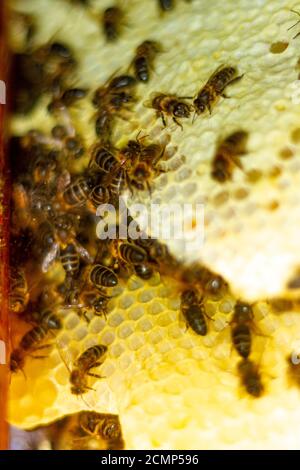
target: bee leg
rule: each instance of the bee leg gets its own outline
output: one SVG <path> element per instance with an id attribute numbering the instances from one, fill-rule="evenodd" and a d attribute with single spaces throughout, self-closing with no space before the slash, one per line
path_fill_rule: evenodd
<path id="1" fill-rule="evenodd" d="M 147 182 L 146 180 L 146 184 L 149 194 L 150 198 L 152 194 L 152 190 L 151 187 L 148 180 Z"/>
<path id="2" fill-rule="evenodd" d="M 88 324 L 90 323 L 90 320 L 87 315 L 87 311 L 84 311 L 82 314 L 83 317 Z"/>
<path id="3" fill-rule="evenodd" d="M 34 359 L 43 359 L 48 357 L 50 356 L 44 356 L 46 355 L 40 356 L 34 356 L 30 355 L 30 357 L 32 357 Z"/>
<path id="4" fill-rule="evenodd" d="M 164 127 L 166 127 L 167 126 L 166 121 L 164 115 L 165 114 L 161 112 L 160 114 L 159 112 L 159 116 L 162 120 Z"/>
<path id="5" fill-rule="evenodd" d="M 131 181 L 128 174 L 126 172 L 126 183 L 131 194 L 132 197 L 134 193 L 133 190 L 131 183 Z"/>
<path id="6" fill-rule="evenodd" d="M 52 344 L 46 344 L 38 347 L 34 347 L 36 348 L 31 349 L 32 352 L 43 349 L 48 348 L 52 346 Z"/>
<path id="7" fill-rule="evenodd" d="M 230 99 L 230 97 L 224 93 L 222 93 L 221 96 L 226 99 Z"/>
<path id="8" fill-rule="evenodd" d="M 230 81 L 227 85 L 227 86 L 231 85 L 235 83 L 243 78 L 244 74 L 243 74 L 239 76 Z"/>
<path id="9" fill-rule="evenodd" d="M 106 378 L 104 376 L 100 376 L 99 374 L 90 373 L 90 372 L 86 374 L 89 376 L 94 377 L 99 379 Z"/>
<path id="10" fill-rule="evenodd" d="M 104 316 L 106 321 L 107 321 L 107 313 L 106 311 L 100 312 L 102 313 L 94 311 L 94 316 L 98 316 L 100 317 Z"/>
<path id="11" fill-rule="evenodd" d="M 173 120 L 181 129 L 183 132 L 183 127 L 181 123 L 179 121 L 178 122 L 174 116 L 173 119 Z"/>

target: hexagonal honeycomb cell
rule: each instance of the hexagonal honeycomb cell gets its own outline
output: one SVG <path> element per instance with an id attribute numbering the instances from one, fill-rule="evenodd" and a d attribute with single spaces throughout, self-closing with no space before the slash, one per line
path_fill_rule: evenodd
<path id="1" fill-rule="evenodd" d="M 179 267 L 175 270 L 170 266 L 145 281 L 133 274 L 113 289 L 107 318 L 95 316 L 89 311 L 89 323 L 74 310 L 64 307 L 56 309 L 63 326 L 57 334 L 48 334 L 49 347 L 42 358 L 26 357 L 24 370 L 13 374 L 10 393 L 10 423 L 26 430 L 48 424 L 66 415 L 86 410 L 119 416 L 126 449 L 182 449 L 297 448 L 299 390 L 289 378 L 287 357 L 299 348 L 299 312 L 297 284 L 298 250 L 298 207 L 296 190 L 299 180 L 298 65 L 296 30 L 287 31 L 297 19 L 290 10 L 293 2 L 254 1 L 250 10 L 248 1 L 207 3 L 177 1 L 174 10 L 161 14 L 155 1 L 123 1 L 122 6 L 126 12 L 119 41 L 107 45 L 101 30 L 99 12 L 111 5 L 110 1 L 94 0 L 88 9 L 77 3 L 60 0 L 34 0 L 27 2 L 11 0 L 14 15 L 30 14 L 38 25 L 32 40 L 34 48 L 52 41 L 62 41 L 72 47 L 79 65 L 74 73 L 73 86 L 88 88 L 91 93 L 70 111 L 71 116 L 87 147 L 95 142 L 94 126 L 95 112 L 91 104 L 92 92 L 117 71 L 127 73 L 136 47 L 147 38 L 162 43 L 162 52 L 157 56 L 149 83 L 136 85 L 137 100 L 126 119 L 119 119 L 114 127 L 113 141 L 118 149 L 131 138 L 136 139 L 139 132 L 164 145 L 166 158 L 161 163 L 164 172 L 154 180 L 150 199 L 148 191 L 125 194 L 127 205 L 142 202 L 149 208 L 151 203 L 204 204 L 205 243 L 196 250 L 190 250 L 187 237 L 181 240 L 164 240 Z M 236 67 L 243 78 L 228 88 L 228 99 L 220 97 L 210 112 L 182 121 L 183 130 L 168 118 L 166 128 L 146 104 L 153 92 L 175 93 L 180 96 L 195 96 L 220 65 Z M 200 262 L 227 280 L 229 287 L 221 298 L 205 297 L 203 304 L 207 316 L 208 334 L 202 337 L 188 327 L 179 305 L 183 284 L 180 270 Z M 247 393 L 237 372 L 238 356 L 231 342 L 232 316 L 236 302 L 242 299 L 252 303 L 253 319 L 251 361 L 258 367 L 264 390 L 259 400 Z M 211 178 L 211 164 L 220 141 L 241 128 L 248 133 L 247 151 L 233 171 L 232 179 L 223 185 Z M 70 372 L 76 360 L 86 349 L 99 344 L 108 346 L 103 363 L 94 371 L 102 378 L 88 377 L 89 391 L 80 397 L 70 393 Z M 46 111 L 50 96 L 45 93 L 35 108 L 26 115 L 16 115 L 12 121 L 11 133 L 19 136 L 34 128 L 48 135 L 57 121 Z M 24 52 L 24 31 L 12 19 L 11 46 L 16 53 Z M 13 317 L 13 346 L 17 347 L 23 334 L 31 328 L 16 313 Z M 63 282 L 64 272 L 56 263 L 46 275 L 49 281 Z M 86 155 L 71 165 L 75 172 L 87 167 L 89 159 Z M 296 289 L 287 285 L 293 281 Z"/>

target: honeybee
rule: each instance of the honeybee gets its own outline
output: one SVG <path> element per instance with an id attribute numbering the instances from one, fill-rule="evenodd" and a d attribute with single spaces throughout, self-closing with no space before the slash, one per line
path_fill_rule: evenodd
<path id="1" fill-rule="evenodd" d="M 82 141 L 79 137 L 74 135 L 75 131 L 74 127 L 69 110 L 70 107 L 74 106 L 78 101 L 83 99 L 87 94 L 87 90 L 82 88 L 60 89 L 63 87 L 58 84 L 57 89 L 53 89 L 53 97 L 47 107 L 48 112 L 52 115 L 59 120 L 63 120 L 65 129 L 67 135 L 62 139 L 60 135 L 53 136 L 61 140 L 60 145 L 61 148 L 63 143 L 65 146 L 69 145 L 69 150 L 73 150 L 70 147 L 69 140 L 68 139 L 72 140 L 76 138 L 77 142 Z M 59 145 L 58 140 L 53 144 Z M 61 128 L 63 126 L 58 126 Z"/>
<path id="2" fill-rule="evenodd" d="M 230 85 L 240 80 L 244 76 L 242 75 L 238 76 L 238 72 L 236 68 L 231 66 L 225 66 L 221 65 L 212 75 L 208 80 L 205 85 L 201 88 L 193 102 L 194 108 L 196 114 L 202 114 L 207 108 L 211 114 L 212 109 L 212 105 L 216 102 L 219 96 L 227 97 L 224 92 L 225 88 Z"/>
<path id="3" fill-rule="evenodd" d="M 92 292 L 87 292 L 83 293 L 83 298 L 86 303 L 86 305 L 90 305 L 93 309 L 94 315 L 98 316 L 102 316 L 102 315 L 106 316 L 107 312 L 107 308 L 110 297 L 106 296 L 103 292 L 96 292 L 98 293 Z"/>
<path id="4" fill-rule="evenodd" d="M 100 170 L 105 173 L 111 173 L 119 166 L 119 162 L 115 155 L 107 148 L 100 144 L 96 144 L 91 150 L 90 166 L 94 165 Z"/>
<path id="5" fill-rule="evenodd" d="M 136 85 L 136 80 L 130 75 L 121 75 L 119 76 L 115 76 L 110 79 L 108 88 L 111 93 L 115 93 L 118 91 L 126 89 L 131 88 L 135 85 Z"/>
<path id="6" fill-rule="evenodd" d="M 136 275 L 142 279 L 145 280 L 149 280 L 153 275 L 153 268 L 146 264 L 139 264 L 134 266 Z"/>
<path id="7" fill-rule="evenodd" d="M 110 141 L 112 132 L 112 129 L 113 119 L 108 109 L 104 107 L 97 112 L 97 115 L 95 125 L 95 131 L 97 136 L 101 138 L 102 142 L 106 143 Z"/>
<path id="8" fill-rule="evenodd" d="M 89 278 L 92 285 L 101 290 L 102 287 L 113 287 L 117 285 L 118 283 L 118 279 L 116 275 L 113 270 L 107 267 L 100 264 L 95 264 L 92 268 L 89 274 Z"/>
<path id="9" fill-rule="evenodd" d="M 251 360 L 245 358 L 240 361 L 237 367 L 238 371 L 240 375 L 241 382 L 244 387 L 249 394 L 256 398 L 260 397 L 264 391 L 264 387 L 262 383 L 260 374 L 259 373 L 258 366 L 254 364 Z"/>
<path id="10" fill-rule="evenodd" d="M 211 174 L 212 178 L 221 183 L 225 182 L 231 179 L 234 167 L 236 166 L 242 169 L 242 166 L 240 162 L 239 157 L 246 153 L 246 145 L 248 134 L 246 131 L 241 130 L 235 132 L 231 134 L 226 138 L 218 145 L 217 150 L 212 162 L 212 167 Z"/>
<path id="11" fill-rule="evenodd" d="M 109 202 L 110 198 L 110 192 L 108 188 L 104 186 L 100 185 L 96 185 L 93 189 L 90 195 L 89 194 L 89 199 L 91 202 L 94 208 L 96 208 L 100 205 Z"/>
<path id="12" fill-rule="evenodd" d="M 135 55 L 132 64 L 134 68 L 135 76 L 138 80 L 145 83 L 149 81 L 149 74 L 155 56 L 161 49 L 160 45 L 157 41 L 147 40 L 141 44 L 137 47 Z"/>
<path id="13" fill-rule="evenodd" d="M 94 412 L 81 412 L 79 416 L 78 422 L 81 429 L 87 436 L 85 437 L 90 437 L 99 438 L 103 440 L 108 442 L 108 444 L 113 443 L 118 444 L 118 448 L 122 449 L 124 444 L 122 437 L 122 433 L 120 423 L 117 415 L 107 414 L 101 414 Z"/>
<path id="14" fill-rule="evenodd" d="M 174 8 L 174 0 L 158 0 L 159 6 L 160 7 L 162 11 L 168 11 Z"/>
<path id="15" fill-rule="evenodd" d="M 55 92 L 54 98 L 48 105 L 47 109 L 51 114 L 57 110 L 63 110 L 74 105 L 77 101 L 82 99 L 86 97 L 87 93 L 87 89 L 79 88 L 72 88 L 64 90 L 60 93 Z"/>
<path id="16" fill-rule="evenodd" d="M 120 151 L 120 156 L 124 158 L 122 165 L 124 162 L 127 173 L 127 182 L 130 188 L 134 187 L 139 190 L 143 190 L 147 189 L 151 194 L 151 189 L 150 182 L 161 173 L 166 171 L 158 166 L 159 162 L 163 158 L 165 150 L 165 146 L 156 143 L 146 144 L 142 143 L 143 137 L 135 140 L 130 140 Z"/>
<path id="17" fill-rule="evenodd" d="M 288 368 L 287 372 L 288 374 L 288 378 L 291 383 L 300 387 L 300 363 L 299 354 L 293 353 L 287 357 Z"/>
<path id="18" fill-rule="evenodd" d="M 251 350 L 251 329 L 254 317 L 252 308 L 250 304 L 241 301 L 237 301 L 237 302 L 234 308 L 234 313 L 233 317 L 231 321 L 231 333 L 233 344 L 237 352 L 242 358 L 246 359 L 249 357 Z"/>
<path id="19" fill-rule="evenodd" d="M 94 93 L 92 101 L 93 105 L 97 108 L 106 108 L 109 113 L 113 113 L 121 110 L 122 107 L 128 103 L 134 101 L 134 97 L 131 93 L 131 91 L 136 84 L 135 78 L 129 75 L 119 75 L 121 76 L 110 77 L 103 86 L 99 86 Z"/>
<path id="20" fill-rule="evenodd" d="M 52 89 L 55 92 L 62 89 L 65 80 L 69 73 L 75 69 L 76 62 L 71 49 L 66 44 L 56 41 L 42 46 L 33 52 L 33 56 L 37 67 L 41 67 L 44 72 L 44 78 L 45 88 L 47 91 Z"/>
<path id="21" fill-rule="evenodd" d="M 43 324 L 42 325 L 36 326 L 34 327 L 26 333 L 25 334 L 22 338 L 20 342 L 20 348 L 24 350 L 24 351 L 40 349 L 42 347 L 34 347 L 37 345 L 41 343 L 45 339 L 48 334 L 49 330 L 47 326 Z"/>
<path id="22" fill-rule="evenodd" d="M 113 127 L 114 118 L 120 114 L 122 118 L 122 114 L 135 99 L 134 95 L 132 93 L 133 86 L 136 84 L 136 79 L 128 75 L 113 76 L 116 74 L 113 74 L 106 82 L 103 86 L 98 87 L 94 93 L 92 103 L 97 110 L 95 127 L 96 135 L 101 137 L 102 142 L 109 144 Z"/>
<path id="23" fill-rule="evenodd" d="M 106 9 L 103 13 L 102 21 L 103 27 L 103 31 L 107 41 L 111 42 L 116 40 L 119 36 L 120 32 L 121 24 L 123 17 L 123 12 L 119 7 L 113 6 Z"/>
<path id="24" fill-rule="evenodd" d="M 47 218 L 53 216 L 53 207 L 52 202 L 54 194 L 51 194 L 51 189 L 46 187 L 43 183 L 35 186 L 32 190 L 30 190 L 28 194 L 30 203 L 30 208 L 33 218 L 34 216 L 37 220 L 41 217 Z"/>
<path id="25" fill-rule="evenodd" d="M 109 192 L 110 198 L 110 202 L 115 204 L 117 207 L 118 201 L 118 199 L 128 180 L 125 170 L 120 165 L 120 168 L 115 171 L 110 175 L 107 175 L 107 177 L 103 179 L 102 183 L 104 188 L 107 188 Z"/>
<path id="26" fill-rule="evenodd" d="M 9 302 L 10 308 L 13 312 L 18 313 L 23 312 L 28 304 L 29 298 L 29 294 L 27 282 L 24 270 L 20 268 L 15 268 L 10 270 L 10 287 Z"/>
<path id="27" fill-rule="evenodd" d="M 33 355 L 31 353 L 41 349 L 48 348 L 50 344 L 40 345 L 45 339 L 49 332 L 49 328 L 42 324 L 34 327 L 30 330 L 25 333 L 21 339 L 19 347 L 13 350 L 10 357 L 10 369 L 13 373 L 20 369 L 22 370 L 24 366 L 25 362 L 26 355 L 29 355 L 37 359 L 41 359 L 46 356 L 39 356 Z"/>
<path id="28" fill-rule="evenodd" d="M 13 216 L 17 218 L 17 223 L 25 229 L 36 229 L 38 223 L 42 220 L 53 215 L 53 206 L 52 208 L 53 193 L 51 193 L 51 188 L 47 188 L 45 184 L 34 185 L 33 187 L 17 183 L 13 187 L 13 201 L 14 205 L 13 210 Z"/>
<path id="29" fill-rule="evenodd" d="M 53 138 L 58 140 L 62 140 L 66 138 L 68 134 L 68 130 L 67 129 L 64 125 L 56 124 L 51 130 L 51 134 Z"/>
<path id="30" fill-rule="evenodd" d="M 77 135 L 78 136 L 70 136 L 65 139 L 63 143 L 64 145 L 64 150 L 66 151 L 67 155 L 69 155 L 74 158 L 77 159 L 83 156 L 85 151 L 85 150 L 81 137 Z"/>
<path id="31" fill-rule="evenodd" d="M 207 269 L 202 266 L 193 268 L 193 274 L 195 274 L 195 281 L 200 283 L 201 286 L 204 291 L 206 296 L 213 300 L 218 300 L 225 295 L 228 290 L 228 285 L 226 281 L 222 277 Z"/>
<path id="32" fill-rule="evenodd" d="M 65 189 L 63 193 L 63 199 L 66 204 L 71 208 L 82 206 L 86 202 L 91 191 L 93 187 L 93 179 L 89 176 L 85 176 L 83 177 L 79 177 L 72 181 Z"/>
<path id="33" fill-rule="evenodd" d="M 31 47 L 32 43 L 32 41 L 36 33 L 36 22 L 34 17 L 30 15 L 21 13 L 14 11 L 15 12 L 11 12 L 12 16 L 13 24 L 20 25 L 24 31 L 24 34 L 22 31 L 22 35 L 24 35 L 24 40 L 25 44 L 27 47 Z"/>
<path id="34" fill-rule="evenodd" d="M 31 201 L 31 190 L 21 183 L 17 182 L 13 184 L 12 193 L 12 199 L 13 207 L 12 214 L 13 226 L 21 227 L 28 232 L 35 231 L 37 224 L 37 215 L 40 214 L 33 213 Z"/>
<path id="35" fill-rule="evenodd" d="M 15 104 L 19 112 L 29 112 L 36 104 L 42 94 L 52 89 L 60 88 L 65 81 L 69 73 L 74 70 L 76 63 L 71 51 L 66 45 L 58 42 L 53 42 L 42 46 L 34 50 L 21 54 L 17 54 L 15 58 L 15 69 L 13 73 L 17 80 L 16 85 L 17 91 L 15 100 Z"/>
<path id="36" fill-rule="evenodd" d="M 40 312 L 36 311 L 30 312 L 24 316 L 27 318 L 25 319 L 34 322 L 42 326 L 46 328 L 44 329 L 52 330 L 61 329 L 61 322 L 59 318 L 55 315 L 51 309 L 45 309 Z"/>
<path id="37" fill-rule="evenodd" d="M 73 222 L 73 219 L 70 214 L 63 214 L 65 215 L 57 216 L 53 223 L 45 222 L 40 226 L 40 232 L 39 236 L 41 241 L 41 246 L 43 257 L 41 265 L 42 272 L 47 272 L 54 261 L 59 258 L 67 275 L 73 277 L 79 270 L 80 259 L 86 263 L 90 263 L 94 260 L 87 250 L 76 240 Z M 47 254 L 43 254 L 45 250 Z"/>
<path id="38" fill-rule="evenodd" d="M 142 248 L 133 244 L 126 242 L 122 242 L 118 244 L 117 250 L 119 258 L 126 263 L 130 264 L 131 265 L 138 265 L 142 264 L 147 263 L 148 259 L 146 251 Z"/>
<path id="39" fill-rule="evenodd" d="M 134 164 L 135 162 L 139 160 L 143 147 L 141 142 L 143 138 L 138 138 L 138 137 L 134 140 L 129 140 L 125 146 L 120 149 L 120 154 L 125 160 L 126 161 L 130 161 L 130 164 Z"/>
<path id="40" fill-rule="evenodd" d="M 189 118 L 191 113 L 191 106 L 182 100 L 186 97 L 179 97 L 173 94 L 169 95 L 161 93 L 154 93 L 151 98 L 150 103 L 146 102 L 146 106 L 152 108 L 156 110 L 156 115 L 161 118 L 164 126 L 166 127 L 166 122 L 165 115 L 172 116 L 172 120 L 179 126 L 183 129 L 182 124 L 177 120 L 183 118 Z"/>
<path id="41" fill-rule="evenodd" d="M 108 303 L 111 297 L 108 296 L 102 289 L 100 290 L 96 288 L 92 289 L 86 289 L 85 286 L 81 287 L 72 285 L 67 295 L 66 300 L 67 306 L 70 307 L 75 308 L 79 314 L 83 316 L 88 323 L 87 310 L 92 309 L 95 316 L 106 316 L 108 312 Z"/>
<path id="42" fill-rule="evenodd" d="M 155 177 L 156 173 L 150 165 L 145 162 L 139 161 L 134 167 L 130 175 L 131 176 L 130 181 L 130 185 L 134 187 L 139 190 L 143 191 L 148 190 L 149 194 L 151 194 L 151 190 L 150 181 Z"/>
<path id="43" fill-rule="evenodd" d="M 172 264 L 171 256 L 166 245 L 159 242 L 157 239 L 153 238 L 145 237 L 146 238 L 139 237 L 133 242 L 139 246 L 143 248 L 147 253 L 148 257 L 148 261 L 157 265 L 168 264 L 171 268 Z"/>
<path id="44" fill-rule="evenodd" d="M 202 336 L 206 335 L 208 330 L 207 325 L 205 318 L 206 314 L 202 301 L 195 290 L 190 289 L 184 291 L 181 296 L 181 311 L 185 318 L 187 323 L 193 330 L 197 334 Z"/>
<path id="45" fill-rule="evenodd" d="M 65 271 L 67 275 L 73 277 L 78 273 L 80 264 L 80 257 L 78 251 L 75 247 L 73 243 L 69 243 L 66 247 L 61 249 L 60 252 L 60 260 Z"/>
<path id="46" fill-rule="evenodd" d="M 52 185 L 56 177 L 59 166 L 56 153 L 52 151 L 53 152 L 46 152 L 42 153 L 34 159 L 31 170 L 32 172 L 34 183 L 37 185 L 41 184 L 45 184 Z"/>
<path id="47" fill-rule="evenodd" d="M 50 55 L 59 57 L 63 59 L 73 59 L 73 54 L 70 48 L 66 44 L 55 41 L 56 42 L 50 43 L 47 47 L 46 45 L 47 50 Z"/>
<path id="48" fill-rule="evenodd" d="M 69 107 L 79 100 L 80 100 L 86 97 L 88 90 L 83 88 L 71 88 L 63 91 L 62 96 L 61 94 L 61 99 L 65 106 Z"/>
<path id="49" fill-rule="evenodd" d="M 108 348 L 104 345 L 97 345 L 89 348 L 80 355 L 75 362 L 73 367 L 70 373 L 71 393 L 77 395 L 81 395 L 92 389 L 87 386 L 87 376 L 102 378 L 101 376 L 90 372 L 90 370 L 101 365 L 103 361 L 101 361 Z"/>
<path id="50" fill-rule="evenodd" d="M 16 372 L 19 370 L 23 370 L 25 363 L 25 356 L 24 352 L 21 348 L 17 348 L 13 350 L 10 356 L 10 361 L 9 365 L 11 372 Z"/>

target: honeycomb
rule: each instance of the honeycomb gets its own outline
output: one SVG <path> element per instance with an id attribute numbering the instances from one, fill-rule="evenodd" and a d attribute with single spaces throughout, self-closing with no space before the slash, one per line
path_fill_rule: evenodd
<path id="1" fill-rule="evenodd" d="M 129 205 L 135 202 L 188 203 L 205 204 L 205 244 L 198 250 L 188 250 L 188 240 L 165 240 L 174 256 L 184 263 L 201 262 L 229 281 L 231 290 L 218 302 L 208 298 L 205 305 L 210 318 L 208 336 L 200 337 L 188 329 L 180 312 L 180 286 L 174 277 L 156 274 L 147 282 L 133 276 L 115 290 L 107 319 L 95 317 L 88 324 L 74 312 L 62 308 L 59 314 L 63 321 L 63 328 L 53 341 L 54 346 L 44 360 L 27 359 L 23 373 L 13 374 L 10 393 L 10 423 L 25 429 L 47 424 L 65 415 L 85 410 L 119 415 L 126 449 L 179 449 L 294 448 L 298 447 L 299 391 L 288 381 L 286 357 L 294 350 L 299 350 L 299 309 L 289 308 L 274 314 L 267 299 L 292 295 L 287 285 L 299 266 L 297 221 L 298 211 L 296 192 L 299 182 L 299 152 L 298 83 L 297 28 L 287 31 L 298 19 L 289 10 L 295 6 L 289 1 L 253 1 L 251 10 L 247 1 L 206 3 L 177 1 L 173 11 L 160 15 L 155 1 L 123 0 L 126 16 L 120 41 L 108 46 L 103 37 L 96 12 L 110 5 L 109 1 L 92 1 L 92 14 L 80 6 L 60 0 L 32 0 L 28 2 L 14 0 L 10 2 L 15 11 L 34 15 L 40 24 L 34 40 L 38 46 L 54 38 L 72 45 L 80 64 L 74 83 L 93 90 L 117 70 L 127 71 L 138 43 L 149 38 L 161 41 L 163 50 L 157 59 L 149 84 L 139 84 L 137 90 L 138 99 L 129 120 L 117 122 L 114 139 L 117 148 L 140 131 L 167 144 L 166 172 L 155 180 L 151 201 L 147 192 L 127 199 Z M 228 90 L 229 99 L 220 99 L 211 113 L 183 123 L 183 131 L 169 121 L 166 129 L 145 104 L 152 91 L 166 91 L 193 97 L 220 64 L 235 65 L 244 77 Z M 265 392 L 258 401 L 247 395 L 241 386 L 236 370 L 238 358 L 231 345 L 229 325 L 234 304 L 238 297 L 254 302 L 255 323 L 260 334 L 255 335 L 252 358 L 260 366 Z M 221 186 L 210 178 L 211 162 L 219 139 L 241 128 L 249 131 L 248 152 L 242 159 L 243 169 L 234 170 L 233 180 Z M 81 398 L 70 394 L 68 366 L 87 348 L 100 343 L 109 346 L 106 358 L 99 372 L 104 378 L 90 381 L 92 389 Z M 11 132 L 17 136 L 34 127 L 48 133 L 55 123 L 46 110 L 47 96 L 28 117 L 14 117 Z M 87 145 L 94 143 L 93 110 L 89 98 L 78 105 L 72 116 Z M 22 51 L 22 33 L 12 28 L 11 43 L 14 51 Z M 15 344 L 28 326 L 14 321 Z M 60 277 L 59 267 L 55 266 L 48 277 Z"/>

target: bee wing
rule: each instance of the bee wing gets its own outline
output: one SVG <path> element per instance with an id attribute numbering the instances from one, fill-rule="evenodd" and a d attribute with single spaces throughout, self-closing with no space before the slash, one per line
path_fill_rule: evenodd
<path id="1" fill-rule="evenodd" d="M 235 164 L 239 169 L 243 170 L 243 166 L 241 162 L 240 163 L 240 159 L 239 156 L 231 156 L 230 158 L 233 164 Z"/>
<path id="2" fill-rule="evenodd" d="M 212 80 L 216 75 L 219 71 L 225 67 L 225 64 L 222 63 L 222 65 L 221 63 L 209 78 L 208 81 Z"/>
<path id="3" fill-rule="evenodd" d="M 42 262 L 42 267 L 41 265 L 42 271 L 44 273 L 48 271 L 51 265 L 55 260 L 58 256 L 59 252 L 59 247 L 58 243 L 54 243 L 52 247 L 48 252 L 44 258 Z"/>
<path id="4" fill-rule="evenodd" d="M 149 100 L 146 100 L 143 104 L 145 107 L 152 108 L 152 102 L 155 97 L 160 94 L 162 93 L 154 92 L 155 91 L 151 92 L 149 96 Z"/>
<path id="5" fill-rule="evenodd" d="M 12 198 L 17 208 L 21 208 L 23 209 L 28 207 L 29 203 L 29 201 L 28 196 L 24 187 L 23 184 L 13 184 Z"/>
<path id="6" fill-rule="evenodd" d="M 63 352 L 63 346 L 57 341 L 56 340 L 56 344 L 59 355 L 66 368 L 69 373 L 71 373 L 71 366 L 72 362 L 73 362 L 69 352 Z"/>
<path id="7" fill-rule="evenodd" d="M 64 170 L 58 178 L 57 185 L 57 192 L 58 194 L 63 192 L 66 187 L 71 183 L 71 177 L 70 173 L 66 170 Z"/>
<path id="8" fill-rule="evenodd" d="M 92 264 L 94 260 L 94 259 L 89 253 L 78 241 L 74 240 L 74 244 L 77 252 L 83 261 L 84 261 L 89 264 Z"/>

